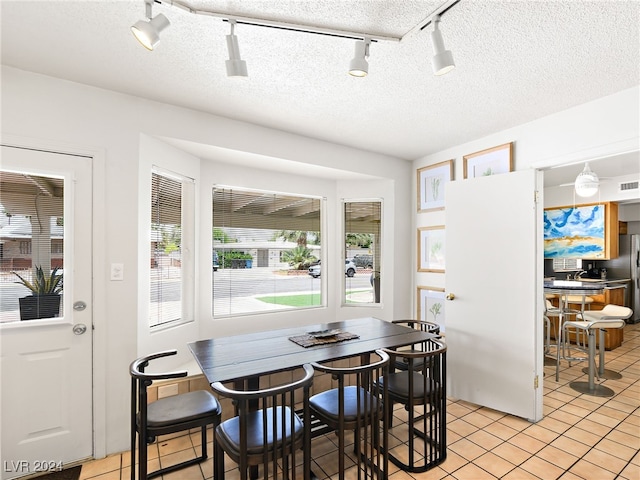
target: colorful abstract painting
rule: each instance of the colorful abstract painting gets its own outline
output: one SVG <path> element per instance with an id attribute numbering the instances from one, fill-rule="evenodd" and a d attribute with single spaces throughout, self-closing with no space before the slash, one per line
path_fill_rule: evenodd
<path id="1" fill-rule="evenodd" d="M 574 258 L 597 259 L 605 257 L 605 205 L 591 205 L 590 206 L 570 207 L 555 209 L 548 209 L 544 211 L 544 258 Z"/>

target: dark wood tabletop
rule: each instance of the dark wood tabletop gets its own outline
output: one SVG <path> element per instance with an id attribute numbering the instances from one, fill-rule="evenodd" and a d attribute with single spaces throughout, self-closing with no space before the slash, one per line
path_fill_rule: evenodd
<path id="1" fill-rule="evenodd" d="M 266 374 L 293 369 L 306 363 L 333 360 L 374 351 L 379 348 L 393 348 L 412 344 L 435 337 L 431 334 L 371 317 L 334 322 L 273 330 L 198 341 L 189 344 L 190 349 L 210 384 L 217 381 L 223 382 L 246 379 Z M 305 348 L 291 341 L 289 337 L 327 329 L 335 329 L 359 335 L 359 337 L 341 342 L 313 346 Z"/>

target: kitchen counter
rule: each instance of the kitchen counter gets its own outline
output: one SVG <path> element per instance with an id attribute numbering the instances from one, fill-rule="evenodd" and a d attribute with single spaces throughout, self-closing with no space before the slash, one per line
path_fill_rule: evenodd
<path id="1" fill-rule="evenodd" d="M 631 278 L 619 279 L 610 279 L 604 280 L 600 279 L 582 278 L 577 280 L 573 280 L 555 279 L 552 277 L 545 277 L 545 286 L 549 282 L 553 281 L 568 282 L 572 282 L 579 283 L 583 282 L 588 284 L 597 283 L 603 283 L 607 287 L 616 286 L 616 284 L 620 284 L 620 286 L 624 286 L 624 284 L 631 281 Z"/>
<path id="2" fill-rule="evenodd" d="M 591 301 L 587 308 L 591 310 L 601 310 L 606 304 L 625 305 L 625 295 L 630 279 L 618 279 L 614 278 L 605 280 L 597 279 L 590 279 L 586 278 L 577 280 L 554 280 L 553 277 L 546 277 L 544 283 L 544 289 L 545 293 L 554 293 L 559 296 L 568 294 L 577 295 L 584 295 L 590 297 Z M 607 329 L 605 337 L 605 349 L 610 350 L 614 349 L 621 345 L 623 338 L 623 329 Z M 552 304 L 557 307 L 559 306 L 558 299 L 551 299 Z M 581 305 L 574 304 L 572 308 L 578 309 Z M 599 336 L 596 340 L 599 347 Z"/>

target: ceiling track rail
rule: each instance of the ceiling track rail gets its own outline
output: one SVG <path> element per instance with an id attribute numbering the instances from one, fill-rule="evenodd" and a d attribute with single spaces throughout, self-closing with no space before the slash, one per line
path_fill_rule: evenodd
<path id="1" fill-rule="evenodd" d="M 220 19 L 224 21 L 235 21 L 235 23 L 290 31 L 358 40 L 367 38 L 373 41 L 399 42 L 404 38 L 395 36 L 378 34 L 367 32 L 326 28 L 318 26 L 285 22 L 262 18 L 254 18 L 206 9 L 196 9 L 187 2 L 178 0 L 154 0 L 154 2 L 161 5 L 174 7 L 196 15 L 208 16 Z"/>

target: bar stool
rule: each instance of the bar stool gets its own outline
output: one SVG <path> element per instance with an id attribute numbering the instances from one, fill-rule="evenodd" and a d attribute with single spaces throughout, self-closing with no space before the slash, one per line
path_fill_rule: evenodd
<path id="1" fill-rule="evenodd" d="M 588 321 L 596 321 L 602 319 L 605 315 L 609 318 L 617 314 L 620 318 L 625 320 L 631 316 L 634 312 L 629 308 L 616 305 L 608 305 L 599 311 L 589 311 L 585 312 L 583 320 Z M 619 379 L 623 377 L 620 373 L 605 369 L 604 364 L 605 347 L 604 349 L 606 328 L 599 328 L 599 358 L 597 374 L 598 378 L 611 379 Z M 588 368 L 587 367 L 583 368 L 583 373 L 588 373 Z"/>
<path id="2" fill-rule="evenodd" d="M 599 384 L 595 384 L 594 378 L 596 374 L 595 363 L 595 352 L 596 346 L 595 333 L 596 329 L 600 331 L 600 367 L 604 372 L 604 330 L 611 328 L 623 328 L 626 324 L 625 320 L 631 316 L 633 312 L 630 308 L 616 305 L 607 305 L 600 311 L 593 311 L 585 312 L 582 316 L 583 320 L 569 321 L 565 322 L 563 326 L 563 333 L 566 333 L 566 329 L 571 328 L 585 332 L 588 336 L 588 382 L 580 381 L 575 381 L 570 383 L 570 387 L 581 393 L 602 397 L 608 397 L 612 396 L 616 393 L 609 388 Z M 565 334 L 562 338 L 566 339 Z"/>

